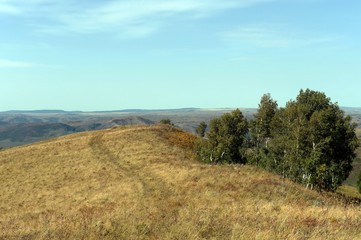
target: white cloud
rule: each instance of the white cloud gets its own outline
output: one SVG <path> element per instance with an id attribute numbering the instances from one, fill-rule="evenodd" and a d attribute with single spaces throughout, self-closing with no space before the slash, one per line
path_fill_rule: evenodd
<path id="1" fill-rule="evenodd" d="M 36 65 L 34 64 L 29 62 L 19 61 L 15 61 L 3 59 L 0 59 L 0 68 L 23 68 L 32 67 Z"/>
<path id="2" fill-rule="evenodd" d="M 154 32 L 165 24 L 159 24 L 160 22 L 165 23 L 176 15 L 189 13 L 195 11 L 200 8 L 201 4 L 193 1 L 171 1 L 156 0 L 152 1 L 116 1 L 94 8 L 89 9 L 83 12 L 78 12 L 74 14 L 64 14 L 59 16 L 59 25 L 65 30 L 70 32 L 85 33 L 112 31 L 119 32 L 132 37 L 137 36 L 145 36 Z"/>
<path id="3" fill-rule="evenodd" d="M 288 30 L 283 27 L 271 26 L 265 26 L 257 26 L 243 27 L 224 33 L 223 32 L 223 37 L 226 41 L 238 44 L 247 44 L 263 48 L 287 48 L 307 46 L 337 41 L 338 37 L 332 36 L 323 36 L 307 33 L 294 32 L 294 30 Z"/>
<path id="4" fill-rule="evenodd" d="M 14 6 L 9 4 L 5 2 L 0 2 L 0 14 L 19 14 L 20 12 L 20 10 Z"/>
<path id="5" fill-rule="evenodd" d="M 176 20 L 182 20 L 209 16 L 230 9 L 245 7 L 264 2 L 275 1 L 273 0 L 117 0 L 89 1 L 86 3 L 74 0 L 64 0 L 60 1 L 52 0 L 0 0 L 0 6 L 6 6 L 8 12 L 12 9 L 16 12 L 30 15 L 40 20 L 37 27 L 39 31 L 50 33 L 83 33 L 114 32 L 119 35 L 134 37 L 142 37 L 153 33 Z M 48 25 L 44 25 L 43 22 L 48 22 Z"/>
<path id="6" fill-rule="evenodd" d="M 15 15 L 26 14 L 32 12 L 41 12 L 44 7 L 46 6 L 50 7 L 56 1 L 52 0 L 0 0 L 0 14 L 10 14 Z"/>

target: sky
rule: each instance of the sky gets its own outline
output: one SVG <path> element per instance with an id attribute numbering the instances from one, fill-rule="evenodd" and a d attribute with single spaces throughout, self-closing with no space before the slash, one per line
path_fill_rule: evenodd
<path id="1" fill-rule="evenodd" d="M 295 99 L 300 89 L 310 89 L 323 92 L 340 106 L 361 107 L 361 1 L 355 0 L 140 0 L 0 0 L 0 111 L 54 109 L 88 111 L 130 109 L 167 109 L 193 107 L 202 108 L 256 108 L 262 95 L 268 92 L 282 106 L 291 99 Z"/>

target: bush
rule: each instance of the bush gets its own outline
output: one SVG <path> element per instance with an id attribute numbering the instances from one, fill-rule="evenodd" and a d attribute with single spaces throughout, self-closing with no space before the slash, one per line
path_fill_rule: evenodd
<path id="1" fill-rule="evenodd" d="M 360 172 L 358 177 L 357 186 L 358 191 L 361 193 L 361 172 Z"/>
<path id="2" fill-rule="evenodd" d="M 196 129 L 196 133 L 198 136 L 203 138 L 205 136 L 206 128 L 207 130 L 207 125 L 204 121 L 200 123 Z"/>
<path id="3" fill-rule="evenodd" d="M 164 124 L 174 126 L 174 125 L 171 121 L 170 119 L 162 119 L 158 122 L 161 124 Z"/>
<path id="4" fill-rule="evenodd" d="M 247 121 L 244 117 L 241 111 L 238 109 L 230 113 L 226 113 L 219 118 L 213 119 L 210 124 L 210 129 L 207 135 L 207 140 L 203 141 L 198 149 L 198 153 L 200 157 L 203 161 L 214 163 L 245 163 L 246 161 L 245 153 L 246 149 L 245 147 L 247 136 L 248 130 L 248 126 Z"/>

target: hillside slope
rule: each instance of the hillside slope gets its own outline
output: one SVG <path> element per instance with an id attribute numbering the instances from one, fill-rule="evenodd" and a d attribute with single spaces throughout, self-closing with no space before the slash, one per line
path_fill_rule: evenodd
<path id="1" fill-rule="evenodd" d="M 9 149 L 0 152 L 0 239 L 255 239 L 361 239 L 361 207 L 345 206 L 326 196 L 307 190 L 300 186 L 250 166 L 230 165 L 206 165 L 195 161 L 187 145 L 192 136 L 169 126 L 151 126 L 122 127 L 99 131 L 80 133 L 23 147 Z"/>
<path id="2" fill-rule="evenodd" d="M 28 120 L 25 116 L 23 122 L 24 123 L 11 123 L 11 121 L 15 119 L 10 119 L 9 122 L 0 122 L 0 148 L 4 148 L 18 146 L 36 142 L 70 134 L 78 132 L 106 129 L 118 126 L 133 125 L 150 125 L 155 123 L 152 121 L 141 117 L 133 116 L 110 119 L 92 119 L 85 121 L 71 121 L 63 123 L 58 119 L 56 118 L 50 119 L 56 122 L 46 122 L 47 120 L 43 118 L 44 123 L 41 119 L 31 119 L 28 121 L 36 121 L 34 122 L 25 122 Z M 20 122 L 23 118 L 19 118 Z"/>

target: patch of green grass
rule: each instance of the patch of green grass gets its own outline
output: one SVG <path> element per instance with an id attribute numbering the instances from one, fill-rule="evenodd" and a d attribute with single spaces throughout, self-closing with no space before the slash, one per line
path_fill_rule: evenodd
<path id="1" fill-rule="evenodd" d="M 361 172 L 361 147 L 359 147 L 356 151 L 357 156 L 353 163 L 353 168 L 349 176 L 344 183 L 346 185 L 347 185 L 355 187 L 357 186 L 357 183 L 358 177 Z"/>
<path id="2" fill-rule="evenodd" d="M 358 191 L 356 187 L 345 185 L 340 186 L 337 190 L 337 192 L 342 194 L 347 197 L 355 198 L 359 198 L 361 201 L 361 195 Z"/>

